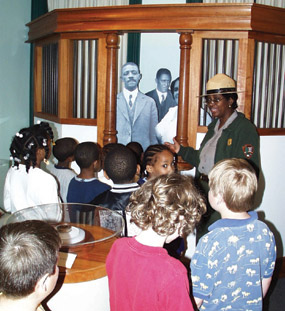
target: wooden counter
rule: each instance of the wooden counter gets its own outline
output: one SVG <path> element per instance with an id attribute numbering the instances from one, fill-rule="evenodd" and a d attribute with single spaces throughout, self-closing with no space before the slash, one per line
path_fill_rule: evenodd
<path id="1" fill-rule="evenodd" d="M 113 237 L 101 242 L 92 243 L 88 245 L 74 246 L 68 248 L 64 247 L 60 250 L 63 252 L 76 253 L 77 255 L 75 260 L 71 269 L 60 267 L 59 279 L 63 280 L 63 283 L 75 283 L 89 281 L 104 277 L 106 274 L 105 263 L 107 255 L 112 245 L 116 239 L 116 237 Z M 93 226 L 81 224 L 76 224 L 76 228 L 77 227 L 84 229 L 86 234 L 90 233 L 91 236 L 87 236 L 85 240 L 90 241 L 91 239 L 96 240 L 110 236 L 111 231 L 107 229 L 97 226 Z"/>

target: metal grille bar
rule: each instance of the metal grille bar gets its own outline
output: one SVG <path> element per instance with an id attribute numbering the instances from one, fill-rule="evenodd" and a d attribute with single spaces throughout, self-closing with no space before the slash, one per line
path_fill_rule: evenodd
<path id="1" fill-rule="evenodd" d="M 48 113 L 53 115 L 57 115 L 58 111 L 58 44 L 56 43 L 43 46 L 42 51 L 42 112 Z"/>
<path id="2" fill-rule="evenodd" d="M 285 53 L 285 45 L 262 42 L 256 42 L 255 53 L 254 78 L 252 104 L 251 118 L 258 128 L 285 128 L 285 94 L 284 96 L 285 88 L 285 63 L 284 59 Z"/>
<path id="3" fill-rule="evenodd" d="M 96 40 L 74 40 L 74 75 L 73 84 L 74 88 L 73 105 L 73 118 L 97 118 L 97 101 L 96 103 L 97 95 L 96 97 L 97 90 L 96 86 L 97 76 L 97 44 Z"/>

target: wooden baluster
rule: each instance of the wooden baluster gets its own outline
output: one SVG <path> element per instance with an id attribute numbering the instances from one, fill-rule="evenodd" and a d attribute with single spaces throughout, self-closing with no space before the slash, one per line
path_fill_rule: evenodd
<path id="1" fill-rule="evenodd" d="M 116 133 L 117 135 L 116 126 L 116 106 L 117 84 L 117 51 L 119 47 L 118 45 L 119 41 L 119 37 L 117 33 L 109 33 L 106 38 L 107 47 L 107 63 L 106 86 L 106 97 L 105 120 L 105 125 L 103 141 L 103 146 L 109 143 L 113 143 L 117 142 Z"/>
<path id="2" fill-rule="evenodd" d="M 179 86 L 178 113 L 177 128 L 177 132 L 176 139 L 180 144 L 184 146 L 188 146 L 188 125 L 187 127 L 188 119 L 189 93 L 189 87 L 190 65 L 190 52 L 192 41 L 192 36 L 190 32 L 180 33 L 180 63 Z M 178 157 L 178 170 L 188 170 L 194 167 L 184 161 L 183 161 L 181 157 Z"/>

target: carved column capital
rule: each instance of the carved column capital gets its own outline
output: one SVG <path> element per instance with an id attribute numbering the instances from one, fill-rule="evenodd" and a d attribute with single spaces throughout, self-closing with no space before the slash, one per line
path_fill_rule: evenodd
<path id="1" fill-rule="evenodd" d="M 189 32 L 183 32 L 181 33 L 180 34 L 179 41 L 180 45 L 180 49 L 182 48 L 186 48 L 191 49 L 192 41 L 192 34 Z"/>
<path id="2" fill-rule="evenodd" d="M 112 49 L 110 48 L 114 48 L 118 49 L 119 48 L 118 44 L 119 42 L 119 38 L 118 33 L 107 33 L 107 34 L 106 38 L 107 48 Z"/>

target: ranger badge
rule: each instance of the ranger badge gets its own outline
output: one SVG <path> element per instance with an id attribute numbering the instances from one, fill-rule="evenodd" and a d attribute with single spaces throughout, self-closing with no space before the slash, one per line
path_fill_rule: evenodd
<path id="1" fill-rule="evenodd" d="M 247 159 L 250 159 L 253 155 L 254 151 L 254 147 L 250 144 L 247 144 L 242 147 L 243 151 L 244 154 Z"/>

